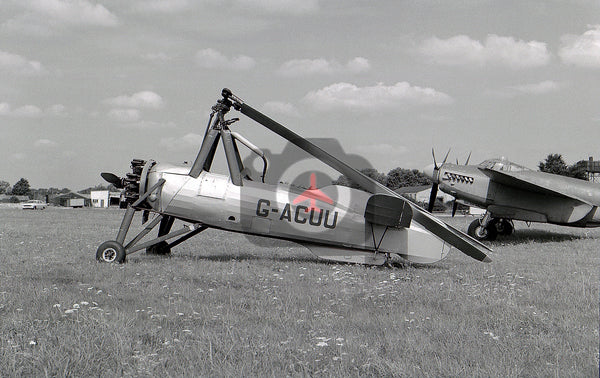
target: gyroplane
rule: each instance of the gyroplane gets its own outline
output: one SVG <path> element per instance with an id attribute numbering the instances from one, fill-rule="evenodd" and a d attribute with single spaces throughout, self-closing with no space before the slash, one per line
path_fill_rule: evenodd
<path id="1" fill-rule="evenodd" d="M 479 240 L 494 240 L 499 235 L 510 235 L 514 230 L 513 219 L 528 222 L 537 222 L 576 227 L 600 227 L 600 211 L 596 211 L 600 205 L 600 186 L 589 181 L 532 170 L 503 158 L 488 159 L 477 165 L 468 165 L 468 158 L 465 165 L 446 163 L 448 153 L 439 166 L 433 153 L 434 163 L 424 169 L 424 173 L 432 179 L 433 183 L 429 203 L 429 210 L 432 209 L 438 189 L 455 197 L 452 212 L 453 217 L 457 207 L 457 200 L 482 208 L 486 210 L 482 217 L 474 220 L 468 227 L 468 234 Z"/>
<path id="2" fill-rule="evenodd" d="M 168 254 L 173 247 L 209 228 L 292 241 L 305 246 L 320 258 L 333 261 L 377 265 L 385 264 L 393 253 L 415 263 L 434 263 L 444 258 L 453 247 L 477 260 L 487 262 L 492 261 L 485 255 L 490 249 L 480 242 L 445 223 L 391 190 L 375 181 L 248 105 L 229 90 L 223 89 L 222 96 L 213 107 L 200 149 L 192 165 L 182 166 L 135 158 L 131 163 L 131 171 L 123 177 L 110 173 L 100 174 L 104 179 L 123 190 L 128 204 L 115 240 L 106 241 L 99 246 L 96 255 L 98 261 L 123 263 L 128 255 L 144 249 L 149 253 Z M 266 183 L 264 179 L 269 163 L 263 151 L 237 132 L 231 130 L 231 126 L 240 118 L 224 118 L 231 108 L 264 126 L 360 185 L 362 190 L 333 185 L 318 188 L 313 174 L 309 188 Z M 249 149 L 248 153 L 257 155 L 262 161 L 262 176 L 253 179 L 244 165 L 239 149 L 243 146 Z M 229 175 L 210 172 L 219 142 L 224 149 Z M 126 242 L 134 214 L 142 211 L 143 229 Z M 157 226 L 157 237 L 147 241 L 141 240 Z M 184 222 L 183 228 L 171 230 L 176 218 Z"/>

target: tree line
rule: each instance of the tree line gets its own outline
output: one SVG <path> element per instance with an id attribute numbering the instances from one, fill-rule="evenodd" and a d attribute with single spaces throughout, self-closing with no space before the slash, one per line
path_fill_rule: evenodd
<path id="1" fill-rule="evenodd" d="M 393 190 L 403 187 L 430 185 L 432 183 L 430 179 L 417 169 L 409 169 L 397 168 L 393 169 L 386 174 L 378 171 L 373 168 L 360 169 L 360 172 Z M 588 179 L 587 168 L 587 161 L 583 160 L 577 162 L 572 165 L 567 165 L 561 154 L 551 153 L 544 160 L 539 162 L 538 167 L 539 171 L 586 180 Z M 354 188 L 359 188 L 358 184 L 353 182 L 342 174 L 338 179 L 331 182 L 335 185 L 342 185 Z"/>
<path id="2" fill-rule="evenodd" d="M 360 170 L 363 174 L 394 190 L 403 187 L 431 185 L 431 180 L 417 169 L 406 169 L 398 167 L 391 170 L 386 174 L 378 171 L 373 168 L 368 168 Z M 567 165 L 561 154 L 551 153 L 544 160 L 539 162 L 538 167 L 539 171 L 587 180 L 588 179 L 587 168 L 587 161 L 583 160 L 577 162 L 572 165 Z M 0 195 L 24 196 L 26 195 L 32 198 L 39 198 L 72 192 L 69 188 L 51 188 L 31 189 L 29 182 L 26 178 L 21 178 L 12 187 L 8 181 L 0 180 Z M 342 185 L 354 188 L 360 187 L 342 174 L 335 180 L 332 183 L 336 185 Z M 111 185 L 105 186 L 101 185 L 97 185 L 77 192 L 89 194 L 92 190 L 117 190 Z"/>
<path id="3" fill-rule="evenodd" d="M 403 187 L 418 186 L 431 185 L 431 179 L 416 169 L 406 169 L 397 167 L 391 170 L 386 174 L 378 171 L 373 168 L 368 168 L 360 170 L 360 172 L 393 190 Z M 342 185 L 354 188 L 359 188 L 359 185 L 355 183 L 344 175 L 342 175 L 332 182 L 335 185 Z"/>

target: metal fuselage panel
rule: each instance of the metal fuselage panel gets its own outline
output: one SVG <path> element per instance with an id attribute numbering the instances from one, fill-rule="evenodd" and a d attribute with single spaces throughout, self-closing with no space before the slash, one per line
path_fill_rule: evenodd
<path id="1" fill-rule="evenodd" d="M 494 181 L 481 170 L 473 166 L 464 166 L 452 164 L 444 164 L 440 169 L 440 189 L 456 198 L 483 208 L 487 208 L 496 217 L 503 217 L 518 220 L 537 222 L 545 222 L 563 225 L 594 227 L 600 225 L 600 213 L 594 206 L 600 205 L 600 187 L 596 184 L 572 178 L 531 171 L 515 172 L 511 174 L 528 182 L 533 182 L 538 186 L 549 189 L 547 193 L 538 192 L 523 188 Z M 586 204 L 567 195 L 585 200 L 592 205 Z M 565 195 L 549 193 L 554 190 Z"/>
<path id="2" fill-rule="evenodd" d="M 242 187 L 234 185 L 227 176 L 203 171 L 196 180 L 180 171 L 158 165 L 148 176 L 148 187 L 163 177 L 166 181 L 159 194 L 153 202 L 149 201 L 155 211 L 222 229 L 293 240 L 298 240 L 344 246 L 357 249 L 372 249 L 373 245 L 371 231 L 364 222 L 364 211 L 369 194 L 361 191 L 344 187 L 336 188 L 338 198 L 334 204 L 319 203 L 320 211 L 310 211 L 308 203 L 294 204 L 292 200 L 301 194 L 303 190 L 283 185 L 271 185 L 245 180 Z M 326 187 L 320 189 L 326 193 L 334 189 Z M 396 252 L 399 246 L 395 245 L 392 252 Z M 386 244 L 385 249 L 392 248 Z M 350 196 L 354 200 L 349 203 Z"/>

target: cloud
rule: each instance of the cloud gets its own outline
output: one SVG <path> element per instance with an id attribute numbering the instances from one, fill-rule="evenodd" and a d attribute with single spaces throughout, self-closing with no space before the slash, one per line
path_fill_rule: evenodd
<path id="1" fill-rule="evenodd" d="M 101 4 L 94 4 L 86 0 L 30 0 L 28 1 L 23 1 L 22 5 L 28 10 L 37 14 L 65 24 L 76 25 L 90 25 L 108 27 L 115 27 L 118 23 L 118 18 Z"/>
<path id="2" fill-rule="evenodd" d="M 152 129 L 156 129 L 173 128 L 177 125 L 173 122 L 160 122 L 144 120 L 139 120 L 141 121 L 127 123 L 123 123 L 119 126 L 122 126 L 131 129 L 145 130 Z"/>
<path id="3" fill-rule="evenodd" d="M 43 112 L 39 107 L 32 105 L 26 105 L 13 109 L 8 103 L 4 102 L 0 104 L 0 116 L 5 116 L 17 118 L 37 118 L 41 116 Z"/>
<path id="4" fill-rule="evenodd" d="M 19 75 L 32 76 L 42 75 L 47 73 L 46 69 L 42 66 L 40 62 L 28 59 L 22 56 L 4 51 L 0 50 L 0 71 L 6 72 Z"/>
<path id="5" fill-rule="evenodd" d="M 539 83 L 522 85 L 510 87 L 518 92 L 525 94 L 536 94 L 534 95 L 544 94 L 557 91 L 562 86 L 558 83 L 550 80 L 546 80 Z"/>
<path id="6" fill-rule="evenodd" d="M 300 115 L 299 111 L 297 110 L 295 106 L 289 103 L 282 102 L 276 101 L 267 102 L 263 105 L 263 109 L 266 113 L 273 114 L 278 114 L 295 117 L 299 117 Z"/>
<path id="7" fill-rule="evenodd" d="M 412 86 L 406 82 L 399 82 L 391 86 L 386 86 L 380 83 L 374 86 L 361 88 L 349 83 L 337 83 L 318 90 L 309 92 L 305 97 L 304 100 L 317 110 L 326 110 L 343 108 L 355 111 L 371 111 L 385 109 L 390 109 L 406 105 L 418 105 L 433 104 L 437 105 L 448 104 L 452 102 L 451 97 L 444 93 L 435 90 L 431 88 L 423 88 L 416 86 Z"/>
<path id="8" fill-rule="evenodd" d="M 113 120 L 122 123 L 138 122 L 141 118 L 141 112 L 137 109 L 111 109 L 108 113 L 109 118 Z"/>
<path id="9" fill-rule="evenodd" d="M 167 149 L 173 151 L 180 150 L 184 150 L 192 148 L 198 148 L 201 144 L 204 136 L 197 134 L 193 133 L 189 133 L 185 135 L 180 137 L 169 137 L 161 139 L 159 143 L 159 146 Z"/>
<path id="10" fill-rule="evenodd" d="M 62 116 L 66 115 L 66 108 L 64 105 L 60 104 L 55 104 L 46 109 L 44 113 L 55 116 Z"/>
<path id="11" fill-rule="evenodd" d="M 319 10 L 319 0 L 304 0 L 300 1 L 294 0 L 234 0 L 233 8 L 241 8 L 255 10 L 260 10 L 269 13 L 300 15 L 315 12 Z"/>
<path id="12" fill-rule="evenodd" d="M 253 58 L 243 55 L 239 55 L 235 57 L 229 58 L 222 54 L 222 53 L 211 48 L 200 50 L 195 54 L 195 61 L 200 67 L 210 69 L 223 69 L 239 71 L 243 71 L 252 69 L 257 64 Z"/>
<path id="13" fill-rule="evenodd" d="M 34 147 L 39 148 L 49 148 L 57 146 L 57 143 L 51 140 L 47 139 L 39 139 L 34 142 Z"/>
<path id="14" fill-rule="evenodd" d="M 329 61 L 323 58 L 315 59 L 296 59 L 285 62 L 277 71 L 280 75 L 288 77 L 308 76 L 311 75 L 343 73 L 358 73 L 367 71 L 371 68 L 369 62 L 366 58 L 360 57 L 356 57 L 343 65 L 335 61 Z"/>
<path id="15" fill-rule="evenodd" d="M 530 68 L 543 66 L 549 63 L 551 55 L 547 50 L 546 44 L 542 42 L 516 40 L 512 37 L 504 37 L 490 34 L 483 43 L 464 35 L 455 36 L 444 40 L 435 37 L 425 40 L 418 49 L 418 52 L 434 63 L 446 65 L 458 65 L 477 66 L 494 65 L 507 66 L 514 69 Z"/>
<path id="16" fill-rule="evenodd" d="M 15 153 L 10 156 L 11 160 L 16 161 L 21 161 L 27 159 L 28 155 L 24 153 Z"/>
<path id="17" fill-rule="evenodd" d="M 177 13 L 185 10 L 190 7 L 190 1 L 186 0 L 143 0 L 137 1 L 133 4 L 133 9 L 137 11 L 145 12 L 160 13 Z"/>
<path id="18" fill-rule="evenodd" d="M 142 91 L 129 95 L 122 95 L 104 100 L 106 104 L 118 107 L 135 108 L 151 108 L 156 109 L 161 108 L 164 104 L 162 97 L 156 93 L 151 91 Z"/>
<path id="19" fill-rule="evenodd" d="M 600 68 L 600 25 L 593 25 L 591 29 L 578 36 L 563 36 L 562 41 L 563 45 L 559 51 L 558 55 L 564 63 L 583 67 L 596 68 Z"/>
<path id="20" fill-rule="evenodd" d="M 497 90 L 488 90 L 484 93 L 493 97 L 508 98 L 512 98 L 524 95 L 542 95 L 560 90 L 565 85 L 551 80 L 547 80 L 537 83 L 510 86 Z"/>

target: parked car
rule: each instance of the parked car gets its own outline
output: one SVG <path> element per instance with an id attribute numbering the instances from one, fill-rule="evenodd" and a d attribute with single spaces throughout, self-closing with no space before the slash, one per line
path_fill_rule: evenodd
<path id="1" fill-rule="evenodd" d="M 45 209 L 47 207 L 47 203 L 41 200 L 29 200 L 31 201 L 24 202 L 22 205 L 22 209 L 41 210 Z"/>

